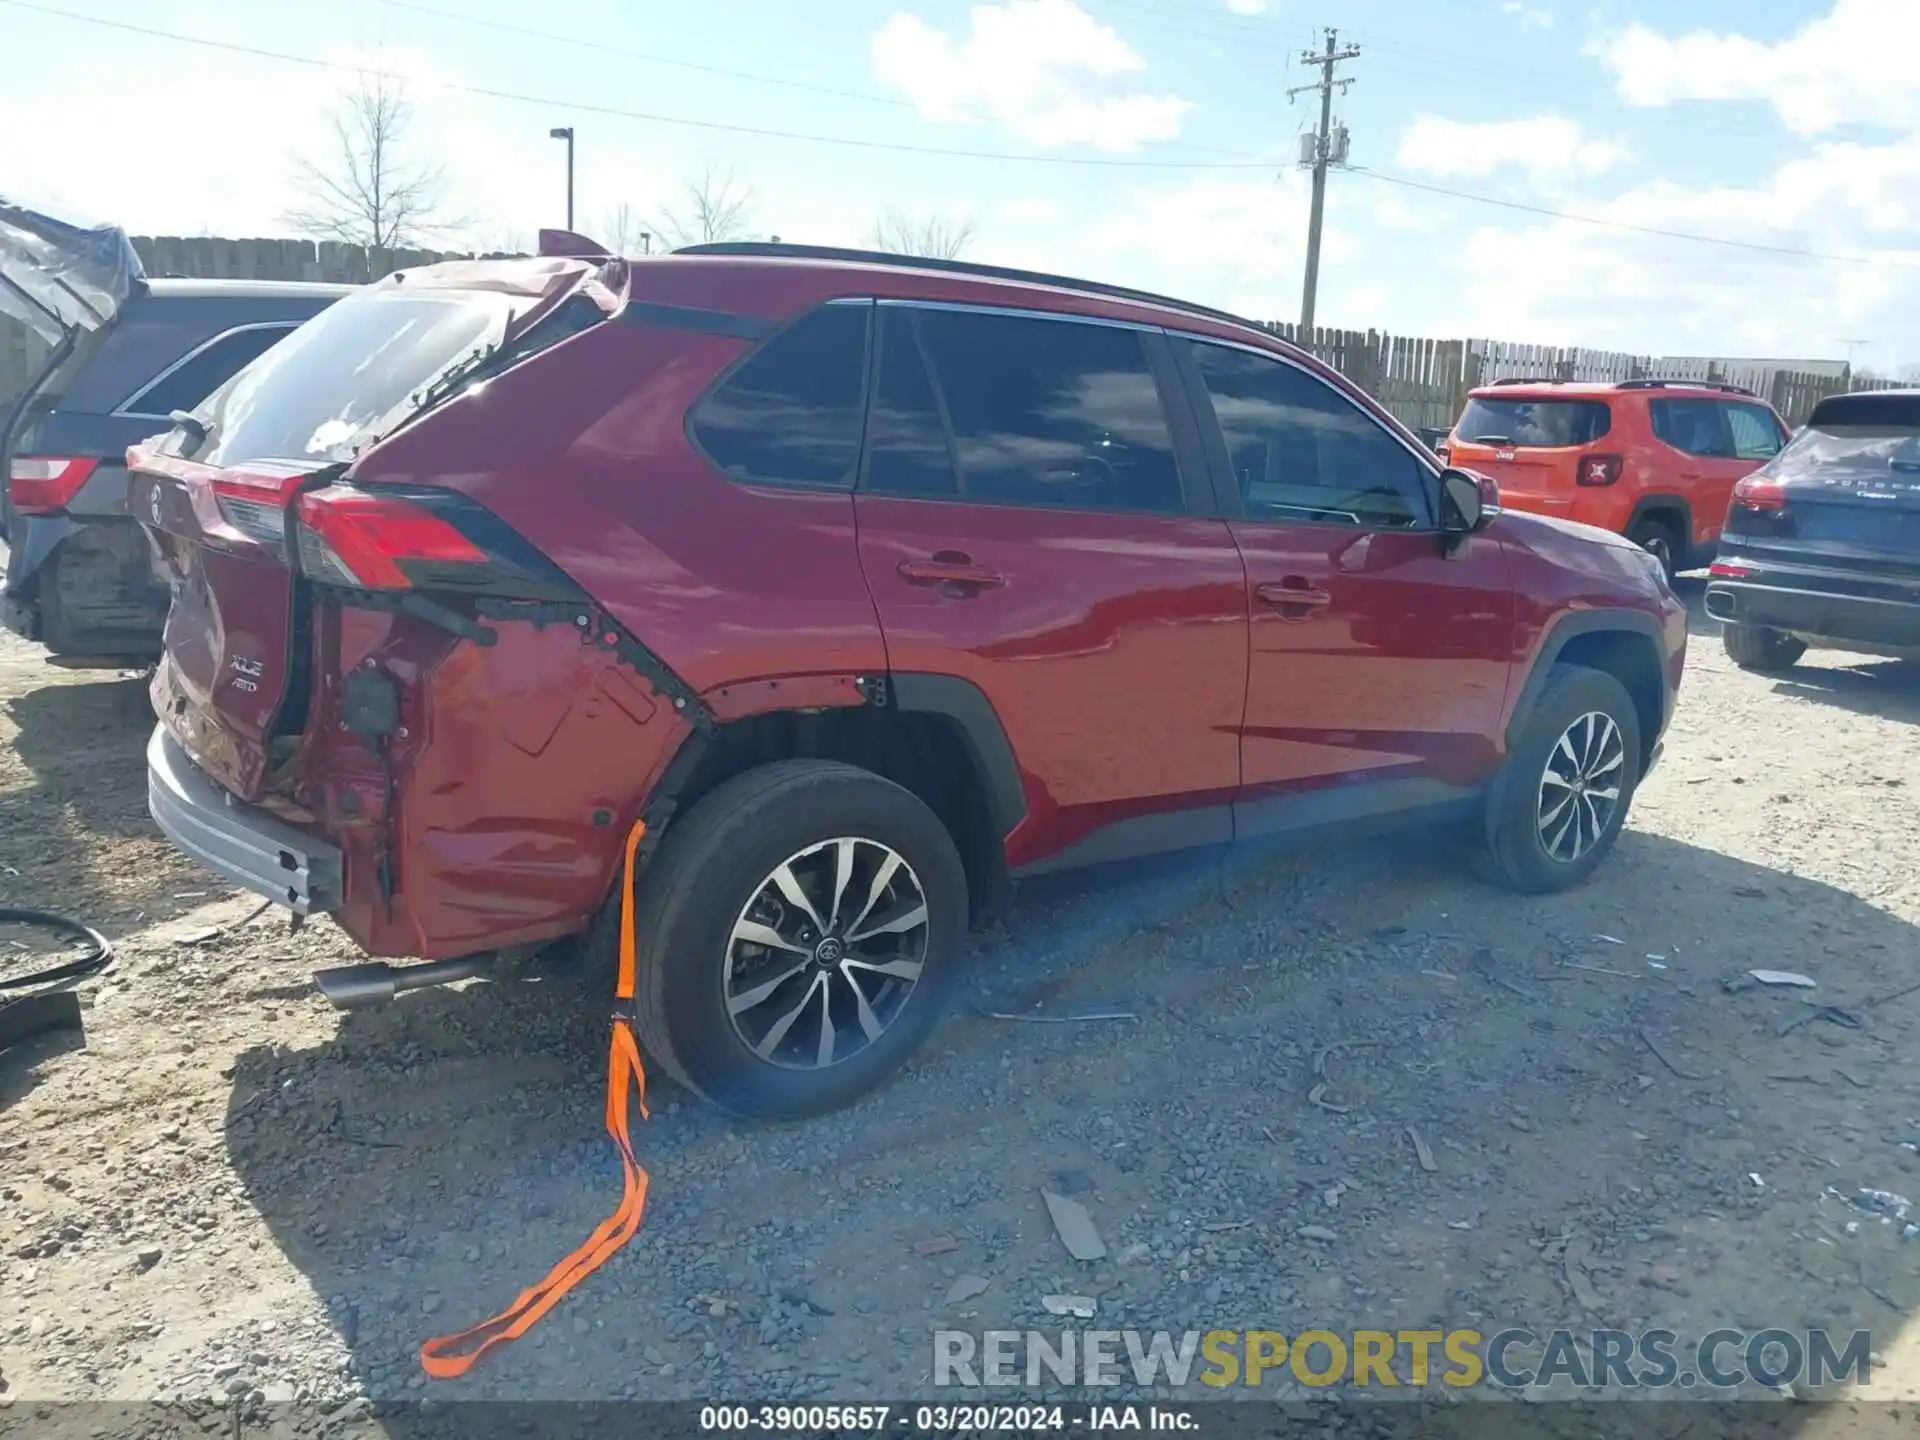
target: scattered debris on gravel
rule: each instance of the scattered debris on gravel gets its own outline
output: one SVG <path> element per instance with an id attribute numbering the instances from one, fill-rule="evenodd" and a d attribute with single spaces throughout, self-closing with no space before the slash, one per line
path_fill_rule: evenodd
<path id="1" fill-rule="evenodd" d="M 46 1037 L 0 1062 L 0 1402 L 169 1399 L 230 1409 L 299 1401 L 326 1426 L 364 1417 L 371 1402 L 424 1398 L 898 1398 L 929 1395 L 933 1329 L 1056 1328 L 1094 1314 L 1101 1329 L 1625 1326 L 1873 1329 L 1877 1393 L 1919 1395 L 1920 1248 L 1908 1199 L 1920 1184 L 1920 667 L 1816 657 L 1778 680 L 1736 672 L 1712 644 L 1697 644 L 1673 735 L 1614 858 L 1576 893 L 1520 900 L 1464 875 L 1445 837 L 1300 856 L 1208 855 L 1027 891 L 1005 927 L 977 937 L 968 997 L 899 1080 L 849 1111 L 801 1125 L 742 1125 L 656 1080 L 652 1121 L 635 1136 L 654 1183 L 642 1232 L 531 1332 L 454 1384 L 424 1379 L 417 1344 L 491 1314 L 581 1240 L 617 1197 L 619 1168 L 601 1130 L 605 1009 L 564 972 L 423 992 L 376 1011 L 336 1014 L 310 988 L 309 971 L 356 958 L 325 921 L 296 932 L 172 853 L 145 816 L 142 742 L 151 721 L 138 679 L 51 670 L 31 648 L 0 637 L 0 903 L 60 908 L 107 932 L 119 959 L 84 987 L 86 1037 Z M 1726 977 L 1778 969 L 1815 979 L 1726 988 Z M 1105 1020 L 1125 1023 L 1000 1024 L 990 1015 Z"/>

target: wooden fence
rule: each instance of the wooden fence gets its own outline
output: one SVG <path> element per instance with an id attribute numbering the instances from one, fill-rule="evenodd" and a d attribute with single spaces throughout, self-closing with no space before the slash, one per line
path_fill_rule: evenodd
<path id="1" fill-rule="evenodd" d="M 1579 348 L 1554 348 L 1480 339 L 1436 340 L 1383 333 L 1318 329 L 1305 338 L 1296 324 L 1274 323 L 1265 328 L 1313 352 L 1378 398 L 1405 423 L 1419 430 L 1451 427 L 1472 387 L 1507 378 L 1600 381 L 1652 378 L 1707 380 L 1741 386 L 1770 401 L 1791 424 L 1800 425 L 1820 398 L 1852 389 L 1885 388 L 1893 382 L 1856 381 L 1846 366 L 1836 374 L 1797 371 L 1775 363 L 1762 366 L 1736 360 L 1671 359 Z M 439 252 L 406 250 L 375 254 L 360 246 L 303 240 L 134 237 L 133 244 L 150 276 L 362 282 L 397 269 L 456 257 Z M 0 399 L 17 393 L 41 362 L 46 348 L 25 328 L 0 317 Z"/>
<path id="2" fill-rule="evenodd" d="M 1799 371 L 1780 365 L 1727 360 L 1678 359 L 1578 348 L 1556 348 L 1487 340 L 1439 341 L 1393 335 L 1377 331 L 1353 332 L 1318 328 L 1305 338 L 1297 325 L 1273 322 L 1264 328 L 1307 349 L 1372 394 L 1405 423 L 1419 431 L 1451 427 L 1472 388 L 1507 379 L 1604 382 L 1657 378 L 1735 385 L 1769 401 L 1791 425 L 1800 425 L 1820 399 L 1852 390 L 1893 388 L 1899 382 L 1853 378 L 1849 366 L 1833 371 Z"/>

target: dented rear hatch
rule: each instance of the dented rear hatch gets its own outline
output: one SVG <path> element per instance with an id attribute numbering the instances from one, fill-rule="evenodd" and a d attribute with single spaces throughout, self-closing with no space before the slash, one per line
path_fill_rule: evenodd
<path id="1" fill-rule="evenodd" d="M 159 441 L 129 453 L 131 512 L 148 530 L 173 593 L 154 698 L 161 720 L 200 766 L 234 794 L 252 800 L 270 788 L 277 737 L 298 733 L 305 718 L 310 618 L 299 591 L 311 581 L 393 594 L 395 606 L 452 614 L 417 591 L 474 583 L 491 568 L 485 539 L 474 541 L 472 506 L 442 492 L 359 491 L 345 482 L 355 459 L 372 444 L 500 365 L 510 363 L 594 273 L 582 261 L 542 260 L 437 267 L 398 276 L 335 304 L 249 366 Z"/>

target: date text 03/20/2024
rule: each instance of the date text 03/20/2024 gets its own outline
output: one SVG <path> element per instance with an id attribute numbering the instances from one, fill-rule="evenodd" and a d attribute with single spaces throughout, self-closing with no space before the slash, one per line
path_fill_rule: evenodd
<path id="1" fill-rule="evenodd" d="M 1126 1404 L 1097 1404 L 1082 1406 L 1040 1405 L 938 1404 L 914 1406 L 854 1405 L 702 1406 L 698 1417 L 701 1431 L 809 1434 L 825 1431 L 889 1432 L 894 1430 L 943 1434 L 994 1431 L 1017 1433 L 1073 1430 L 1187 1432 L 1198 1430 L 1198 1418 L 1189 1411 L 1167 1407 Z"/>

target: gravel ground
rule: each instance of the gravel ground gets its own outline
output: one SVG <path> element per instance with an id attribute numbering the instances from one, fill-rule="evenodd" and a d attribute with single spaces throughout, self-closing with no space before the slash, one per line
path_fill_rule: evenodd
<path id="1" fill-rule="evenodd" d="M 968 999 L 897 1081 L 849 1112 L 797 1126 L 742 1124 L 659 1082 L 637 1143 L 655 1183 L 643 1231 L 536 1329 L 458 1382 L 425 1381 L 414 1358 L 420 1340 L 488 1316 L 581 1239 L 618 1197 L 618 1165 L 601 1129 L 604 1011 L 561 975 L 419 993 L 382 1010 L 340 1017 L 311 992 L 307 971 L 353 957 L 326 922 L 295 934 L 171 852 L 145 816 L 140 682 L 48 669 L 34 649 L 0 636 L 0 903 L 56 907 L 88 918 L 120 946 L 114 969 L 85 985 L 86 1043 L 39 1040 L 0 1064 L 0 1401 L 22 1415 L 38 1400 L 302 1401 L 334 1423 L 393 1398 L 896 1398 L 931 1395 L 932 1329 L 1059 1328 L 1042 1296 L 1089 1295 L 1104 1329 L 1662 1325 L 1689 1337 L 1724 1326 L 1871 1328 L 1883 1395 L 1919 1396 L 1920 1244 L 1843 1198 L 1864 1189 L 1920 1195 L 1920 1087 L 1911 1061 L 1920 1018 L 1920 982 L 1920 666 L 1822 656 L 1779 682 L 1734 671 L 1703 621 L 1668 752 L 1609 865 L 1572 895 L 1519 900 L 1467 877 L 1443 836 L 1306 855 L 1205 856 L 1026 892 L 1005 930 L 978 937 Z M 1049 1224 L 1042 1187 L 1075 1194 L 1101 1229 L 1110 1259 L 1072 1261 Z M 1723 986 L 1753 965 L 1806 972 L 1814 992 Z M 1847 1008 L 1860 1029 L 1821 1019 L 1778 1034 L 1814 1000 Z M 1058 1015 L 1120 1009 L 1133 1019 L 1024 1024 L 988 1014 Z"/>

